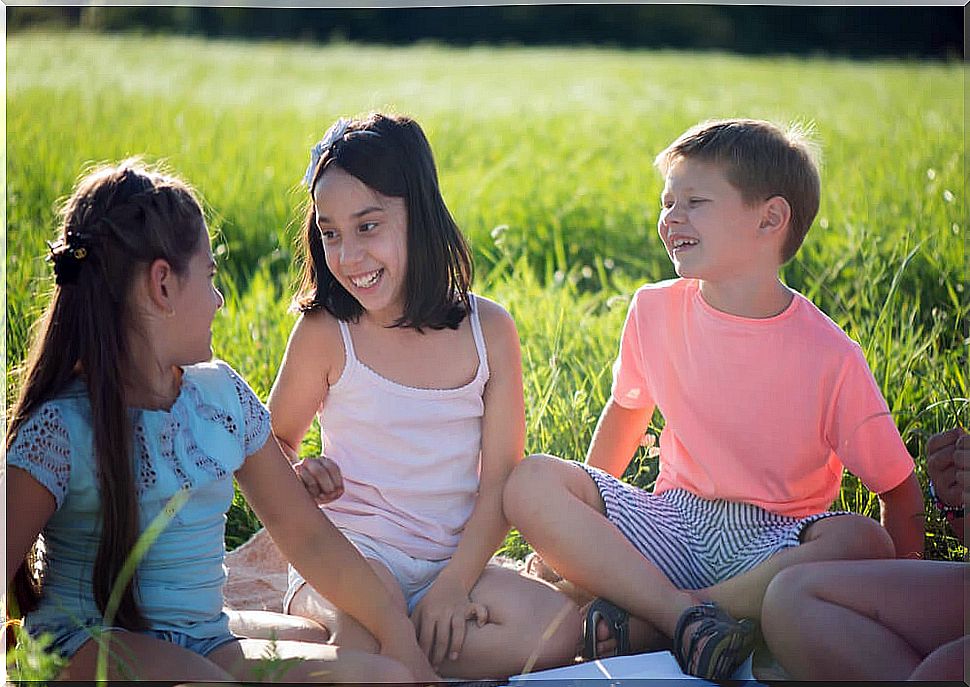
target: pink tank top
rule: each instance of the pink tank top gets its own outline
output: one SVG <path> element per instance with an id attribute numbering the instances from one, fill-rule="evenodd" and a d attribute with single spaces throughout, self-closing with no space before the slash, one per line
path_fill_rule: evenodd
<path id="1" fill-rule="evenodd" d="M 456 548 L 466 522 L 473 509 L 479 485 L 482 417 L 484 410 L 483 391 L 489 376 L 486 351 L 475 298 L 470 294 L 471 312 L 469 317 L 479 361 L 476 377 L 464 386 L 451 389 L 429 389 L 410 387 L 391 381 L 363 364 L 356 356 L 349 329 L 342 320 L 339 324 L 345 351 L 345 365 L 339 380 L 332 385 L 318 417 L 322 431 L 322 451 L 341 468 L 345 490 L 340 498 L 322 507 L 336 526 L 364 534 L 396 547 L 413 557 L 429 560 L 449 559 Z"/>

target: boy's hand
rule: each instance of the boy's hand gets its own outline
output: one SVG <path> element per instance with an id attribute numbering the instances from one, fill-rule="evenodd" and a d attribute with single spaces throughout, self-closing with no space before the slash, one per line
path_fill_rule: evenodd
<path id="1" fill-rule="evenodd" d="M 469 597 L 468 593 L 456 579 L 443 572 L 437 578 L 427 593 L 416 606 L 411 616 L 420 647 L 428 657 L 432 665 L 437 668 L 444 659 L 457 660 L 462 648 L 466 632 L 466 621 L 474 619 L 480 628 L 488 621 L 488 609 L 484 605 L 473 602 Z"/>
<path id="2" fill-rule="evenodd" d="M 967 504 L 970 499 L 970 433 L 960 427 L 931 436 L 927 444 L 927 472 L 934 485 L 938 497 L 943 503 L 956 507 Z"/>
<path id="3" fill-rule="evenodd" d="M 332 460 L 323 455 L 319 457 L 301 460 L 293 466 L 295 472 L 318 505 L 322 505 L 338 499 L 344 492 L 344 486 L 339 466 Z"/>

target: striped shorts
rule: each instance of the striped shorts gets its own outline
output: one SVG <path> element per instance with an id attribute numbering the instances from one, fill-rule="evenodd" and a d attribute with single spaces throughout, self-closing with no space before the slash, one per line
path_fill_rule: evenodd
<path id="1" fill-rule="evenodd" d="M 668 577 L 675 587 L 689 590 L 706 588 L 750 570 L 781 550 L 799 545 L 804 528 L 820 519 L 846 513 L 833 511 L 820 513 L 803 518 L 790 517 L 770 512 L 752 504 L 722 500 L 708 500 L 682 489 L 669 490 L 657 495 L 628 484 L 597 468 L 582 464 L 598 488 L 606 508 L 606 516 L 634 546 L 638 551 Z"/>

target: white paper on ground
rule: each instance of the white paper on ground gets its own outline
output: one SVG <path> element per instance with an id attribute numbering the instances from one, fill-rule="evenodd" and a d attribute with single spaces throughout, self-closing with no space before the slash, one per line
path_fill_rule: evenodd
<path id="1" fill-rule="evenodd" d="M 702 684 L 715 684 L 708 681 L 687 675 L 682 672 L 674 656 L 668 651 L 655 652 L 609 658 L 515 676 L 510 679 L 508 684 L 513 687 L 532 681 L 561 681 L 600 679 L 661 679 L 694 680 Z M 754 681 L 751 656 L 743 663 L 734 674 L 731 679 Z"/>

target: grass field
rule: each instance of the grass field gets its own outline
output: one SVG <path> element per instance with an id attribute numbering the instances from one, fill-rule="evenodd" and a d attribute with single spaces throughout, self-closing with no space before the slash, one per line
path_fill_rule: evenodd
<path id="1" fill-rule="evenodd" d="M 964 93 L 960 64 L 737 57 L 723 54 L 566 49 L 326 46 L 24 32 L 7 38 L 7 403 L 12 398 L 32 319 L 42 310 L 51 282 L 43 256 L 55 227 L 55 207 L 87 164 L 141 153 L 149 161 L 162 159 L 197 187 L 207 202 L 227 305 L 215 324 L 216 355 L 233 363 L 265 400 L 295 317 L 287 311 L 295 271 L 293 242 L 305 198 L 299 187 L 309 148 L 336 117 L 381 108 L 411 114 L 423 125 L 435 150 L 445 198 L 475 250 L 477 291 L 505 304 L 517 321 L 523 347 L 529 450 L 581 459 L 609 389 L 611 364 L 629 296 L 639 283 L 675 276 L 655 232 L 661 179 L 650 164 L 655 154 L 686 127 L 707 117 L 744 116 L 813 123 L 823 152 L 823 193 L 820 213 L 800 255 L 784 269 L 785 281 L 819 305 L 862 346 L 925 483 L 923 446 L 929 434 L 958 423 L 968 426 L 965 261 Z M 963 554 L 932 511 L 928 515 L 928 556 L 955 559 Z M 857 481 L 847 477 L 838 505 L 875 516 L 879 504 Z M 232 511 L 227 543 L 235 547 L 257 524 L 241 504 Z M 627 473 L 638 485 L 652 484 L 657 462 L 639 454 Z M 513 534 L 505 550 L 521 556 L 526 546 Z M 303 450 L 314 452 L 319 440 L 311 435 Z"/>

